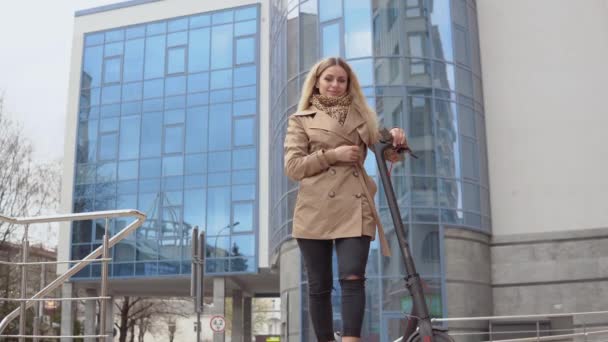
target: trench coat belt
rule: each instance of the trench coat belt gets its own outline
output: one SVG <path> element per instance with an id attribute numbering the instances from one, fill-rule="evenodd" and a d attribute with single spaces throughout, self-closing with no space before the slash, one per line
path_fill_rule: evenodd
<path id="1" fill-rule="evenodd" d="M 385 236 L 384 230 L 380 219 L 376 209 L 374 199 L 369 192 L 366 182 L 365 177 L 357 177 L 360 181 L 365 195 L 371 208 L 372 213 L 377 224 L 378 232 L 378 236 L 379 236 L 382 254 L 385 256 L 391 256 L 391 254 L 388 242 Z M 366 172 L 361 164 L 356 164 L 357 173 L 364 175 Z"/>

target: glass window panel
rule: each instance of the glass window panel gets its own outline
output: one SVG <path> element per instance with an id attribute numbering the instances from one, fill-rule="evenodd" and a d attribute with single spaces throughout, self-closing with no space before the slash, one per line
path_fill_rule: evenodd
<path id="1" fill-rule="evenodd" d="M 408 37 L 408 42 L 409 56 L 414 57 L 421 57 L 419 58 L 425 57 L 424 48 L 423 35 L 421 34 L 409 34 Z"/>
<path id="2" fill-rule="evenodd" d="M 182 46 L 178 48 L 173 48 L 168 50 L 167 63 L 167 74 L 181 73 L 185 72 L 185 58 L 186 50 Z"/>
<path id="3" fill-rule="evenodd" d="M 118 30 L 114 30 L 105 32 L 105 41 L 106 43 L 111 42 L 120 41 L 124 39 L 124 30 L 120 29 Z"/>
<path id="4" fill-rule="evenodd" d="M 163 79 L 158 79 L 154 80 L 144 81 L 144 88 L 143 93 L 144 99 L 163 96 L 164 90 L 164 84 Z"/>
<path id="5" fill-rule="evenodd" d="M 234 32 L 235 36 L 239 36 L 250 35 L 255 34 L 257 30 L 257 21 L 255 20 L 250 20 L 252 21 L 248 21 L 235 23 L 234 30 Z"/>
<path id="6" fill-rule="evenodd" d="M 104 40 L 104 34 L 102 33 L 97 33 L 93 34 L 87 34 L 85 37 L 85 45 L 88 46 L 94 45 L 103 44 Z"/>
<path id="7" fill-rule="evenodd" d="M 246 87 L 235 88 L 234 91 L 234 99 L 237 100 L 252 99 L 257 97 L 257 87 L 255 86 L 248 86 Z"/>
<path id="8" fill-rule="evenodd" d="M 139 178 L 155 178 L 160 177 L 161 173 L 161 161 L 158 157 L 154 159 L 143 159 L 140 161 Z"/>
<path id="9" fill-rule="evenodd" d="M 97 169 L 97 182 L 98 184 L 104 182 L 110 182 L 116 180 L 116 163 L 104 163 L 102 164 L 98 164 Z"/>
<path id="10" fill-rule="evenodd" d="M 101 85 L 101 78 L 103 58 L 103 46 L 96 46 L 94 47 L 89 47 L 85 49 L 84 53 L 83 72 L 82 71 L 81 86 L 82 88 L 97 87 Z"/>
<path id="11" fill-rule="evenodd" d="M 163 204 L 165 207 L 172 206 L 178 206 L 182 204 L 182 191 L 168 191 L 170 192 L 165 192 L 165 196 L 163 202 L 165 203 Z"/>
<path id="12" fill-rule="evenodd" d="M 372 42 L 371 35 L 372 31 L 371 24 L 371 2 L 368 0 L 350 0 L 344 2 L 344 11 L 345 15 L 344 19 L 345 41 L 345 54 L 346 58 L 354 58 L 372 56 Z"/>
<path id="13" fill-rule="evenodd" d="M 204 28 L 190 31 L 189 39 L 188 58 L 188 68 L 189 72 L 195 72 L 209 70 L 210 38 L 210 28 Z"/>
<path id="14" fill-rule="evenodd" d="M 208 177 L 208 185 L 209 187 L 222 186 L 226 186 L 230 185 L 230 180 L 231 178 L 229 173 L 221 172 L 223 173 L 209 173 L 207 179 Z"/>
<path id="15" fill-rule="evenodd" d="M 198 225 L 200 229 L 204 229 L 205 225 L 206 209 L 206 194 L 204 188 L 199 190 L 192 190 L 184 191 L 184 206 L 183 211 L 184 219 L 184 225 L 187 227 L 192 227 Z"/>
<path id="16" fill-rule="evenodd" d="M 136 179 L 138 174 L 138 162 L 136 161 L 124 161 L 119 163 L 118 175 L 118 179 L 121 180 Z"/>
<path id="17" fill-rule="evenodd" d="M 167 111 L 165 113 L 164 121 L 166 125 L 172 124 L 183 123 L 185 119 L 185 112 L 182 108 L 177 110 L 173 110 Z"/>
<path id="18" fill-rule="evenodd" d="M 141 82 L 137 82 L 135 83 L 131 83 L 123 85 L 122 90 L 122 101 L 130 101 L 141 100 L 142 98 L 142 84 Z"/>
<path id="19" fill-rule="evenodd" d="M 455 67 L 456 89 L 459 92 L 470 97 L 473 97 L 473 92 L 472 73 L 469 71 L 459 67 Z"/>
<path id="20" fill-rule="evenodd" d="M 184 76 L 179 76 L 177 77 L 169 77 L 165 79 L 165 96 L 169 96 L 183 94 L 186 92 L 186 77 Z"/>
<path id="21" fill-rule="evenodd" d="M 228 23 L 233 21 L 233 11 L 231 10 L 226 10 L 228 11 L 223 11 L 215 13 L 212 16 L 212 24 L 214 25 L 219 24 L 223 24 Z"/>
<path id="22" fill-rule="evenodd" d="M 190 28 L 195 28 L 199 27 L 208 26 L 210 25 L 210 16 L 206 14 L 202 15 L 199 15 L 191 17 L 190 18 Z"/>
<path id="23" fill-rule="evenodd" d="M 452 27 L 450 4 L 450 0 L 435 0 L 432 7 L 430 8 L 431 12 L 429 25 L 434 28 L 431 33 L 433 37 L 431 41 L 441 46 L 434 49 L 435 56 L 434 57 L 442 60 L 453 61 Z"/>
<path id="24" fill-rule="evenodd" d="M 240 201 L 255 200 L 255 185 L 241 185 L 237 186 L 233 186 L 232 189 L 232 197 L 233 201 Z"/>
<path id="25" fill-rule="evenodd" d="M 228 257 L 230 248 L 230 240 L 229 236 L 216 236 L 209 239 L 210 242 L 212 242 L 209 247 L 209 251 L 206 255 L 211 258 L 216 257 Z M 227 269 L 215 270 L 221 272 L 226 272 L 229 270 Z M 223 262 L 225 260 L 216 260 L 219 262 Z M 227 234 L 226 230 L 224 230 L 223 234 Z"/>
<path id="26" fill-rule="evenodd" d="M 209 95 L 206 91 L 205 93 L 188 94 L 188 107 L 205 105 L 209 104 Z"/>
<path id="27" fill-rule="evenodd" d="M 98 120 L 90 120 L 90 121 L 81 123 L 79 126 L 77 153 L 78 153 L 78 162 L 94 162 L 96 158 L 96 147 L 98 123 Z"/>
<path id="28" fill-rule="evenodd" d="M 238 101 L 234 102 L 234 111 L 233 115 L 235 116 L 252 115 L 257 113 L 257 107 L 256 100 L 251 100 L 247 101 Z"/>
<path id="29" fill-rule="evenodd" d="M 232 132 L 231 126 L 232 122 L 231 117 L 231 104 L 221 104 L 219 105 L 214 105 L 210 106 L 209 119 L 209 150 L 222 150 L 231 148 L 231 140 Z"/>
<path id="30" fill-rule="evenodd" d="M 192 74 L 188 76 L 188 93 L 200 92 L 209 90 L 209 73 L 200 73 L 198 74 Z"/>
<path id="31" fill-rule="evenodd" d="M 360 59 L 362 60 L 350 61 L 349 63 L 356 74 L 360 84 L 363 88 L 363 86 L 373 85 L 373 67 L 371 59 Z"/>
<path id="32" fill-rule="evenodd" d="M 117 86 L 107 86 L 102 88 L 101 96 L 102 102 L 102 104 L 106 104 L 118 102 L 120 101 L 120 95 L 121 89 L 120 85 L 115 85 Z"/>
<path id="33" fill-rule="evenodd" d="M 130 39 L 137 38 L 145 36 L 145 26 L 141 25 L 140 26 L 132 27 L 126 29 L 126 39 Z"/>
<path id="34" fill-rule="evenodd" d="M 104 56 L 107 57 L 122 55 L 123 53 L 123 44 L 124 43 L 120 42 L 118 43 L 106 44 L 104 50 Z"/>
<path id="35" fill-rule="evenodd" d="M 257 82 L 257 70 L 255 65 L 252 66 L 240 67 L 234 69 L 235 76 L 234 79 L 234 86 L 237 87 L 256 84 Z"/>
<path id="36" fill-rule="evenodd" d="M 232 90 L 230 89 L 223 89 L 225 90 L 220 90 L 212 91 L 209 96 L 209 102 L 212 103 L 231 102 L 232 98 Z"/>
<path id="37" fill-rule="evenodd" d="M 183 150 L 184 127 L 180 125 L 181 126 L 173 126 L 165 127 L 165 135 L 164 140 L 165 138 L 164 153 L 175 153 L 182 152 Z"/>
<path id="38" fill-rule="evenodd" d="M 101 134 L 99 142 L 99 160 L 112 160 L 116 159 L 117 153 L 118 135 L 115 133 L 111 134 Z"/>
<path id="39" fill-rule="evenodd" d="M 173 176 L 171 177 L 164 177 L 162 180 L 162 188 L 166 191 L 176 190 L 180 190 L 180 192 L 183 188 L 183 177 L 181 176 Z"/>
<path id="40" fill-rule="evenodd" d="M 246 203 L 234 203 L 233 205 L 234 221 L 240 223 L 232 229 L 237 232 L 247 232 L 253 230 L 253 208 L 254 206 L 252 202 Z"/>
<path id="41" fill-rule="evenodd" d="M 93 88 L 91 89 L 85 89 L 81 90 L 80 101 L 79 106 L 82 111 L 86 111 L 88 106 L 98 106 L 100 103 L 100 95 L 101 91 L 100 88 Z M 95 111 L 91 108 L 91 113 L 93 117 Z"/>
<path id="42" fill-rule="evenodd" d="M 164 21 L 160 22 L 147 24 L 146 29 L 147 35 L 153 35 L 162 34 L 166 33 L 166 23 L 167 22 Z"/>
<path id="43" fill-rule="evenodd" d="M 191 175 L 193 176 L 188 176 L 184 177 L 184 187 L 188 189 L 193 188 L 207 187 L 206 180 L 206 176 L 202 175 Z"/>
<path id="44" fill-rule="evenodd" d="M 137 181 L 125 181 L 121 182 L 118 182 L 118 184 L 117 188 L 118 194 L 133 194 L 137 192 Z"/>
<path id="45" fill-rule="evenodd" d="M 236 185 L 237 184 L 251 184 L 256 183 L 257 180 L 256 175 L 256 171 L 254 170 L 248 170 L 244 171 L 233 171 L 232 174 L 232 184 Z M 233 156 L 233 165 L 236 165 L 234 159 L 234 153 Z"/>
<path id="46" fill-rule="evenodd" d="M 455 61 L 466 65 L 470 65 L 470 60 L 469 53 L 470 49 L 468 46 L 468 37 L 467 32 L 458 28 L 454 28 L 455 50 Z"/>
<path id="47" fill-rule="evenodd" d="M 412 177 L 412 189 L 411 193 L 413 206 L 432 207 L 437 206 L 436 192 L 437 194 L 437 179 L 433 177 Z"/>
<path id="48" fill-rule="evenodd" d="M 113 132 L 118 130 L 119 124 L 119 119 L 117 118 L 110 118 L 108 119 L 102 119 L 100 123 L 100 132 Z"/>
<path id="49" fill-rule="evenodd" d="M 186 153 L 202 152 L 207 150 L 208 110 L 208 107 L 197 107 L 188 109 L 186 123 Z"/>
<path id="50" fill-rule="evenodd" d="M 320 5 L 319 10 L 319 19 L 321 22 L 341 17 L 342 15 L 342 1 L 321 1 L 319 5 Z"/>
<path id="51" fill-rule="evenodd" d="M 231 207 L 230 194 L 230 187 L 224 187 L 220 188 L 208 188 L 208 198 L 213 198 L 213 201 L 207 201 L 207 223 L 206 227 L 208 236 L 218 235 L 219 231 L 230 224 L 230 211 Z"/>
<path id="52" fill-rule="evenodd" d="M 119 116 L 120 114 L 120 103 L 117 104 L 107 105 L 102 106 L 100 109 L 100 115 L 102 118 L 107 117 Z M 118 94 L 120 91 L 120 86 L 115 86 L 113 87 L 118 88 Z"/>
<path id="53" fill-rule="evenodd" d="M 74 221 L 72 228 L 72 243 L 82 243 L 91 242 L 92 236 L 92 223 L 89 219 L 85 221 Z M 90 252 L 88 252 L 83 256 L 78 256 L 73 253 L 72 258 L 75 259 L 82 259 Z"/>
<path id="54" fill-rule="evenodd" d="M 243 38 L 241 39 L 237 39 L 236 44 L 236 64 L 240 64 L 251 63 L 255 61 L 255 38 Z"/>
<path id="55" fill-rule="evenodd" d="M 163 176 L 172 176 L 179 175 L 183 174 L 183 157 L 181 156 L 173 156 L 171 157 L 164 157 L 163 160 Z"/>
<path id="56" fill-rule="evenodd" d="M 318 37 L 318 27 L 317 23 L 318 13 L 316 0 L 308 0 L 300 4 L 301 38 L 300 38 L 302 46 L 307 47 L 303 49 L 299 49 L 300 55 L 300 71 L 306 71 L 310 69 L 318 59 L 319 48 Z"/>
<path id="57" fill-rule="evenodd" d="M 213 71 L 211 74 L 211 89 L 216 89 L 227 88 L 231 86 L 232 82 L 232 69 L 226 69 L 228 70 Z"/>
<path id="58" fill-rule="evenodd" d="M 230 152 L 216 152 L 212 153 L 209 153 L 208 157 L 209 159 L 208 171 L 211 172 L 230 171 L 231 163 L 230 156 Z"/>
<path id="59" fill-rule="evenodd" d="M 479 165 L 477 148 L 476 144 L 474 140 L 466 137 L 462 137 L 461 141 L 462 151 L 462 174 L 464 178 L 479 180 Z"/>
<path id="60" fill-rule="evenodd" d="M 377 85 L 401 85 L 403 81 L 402 60 L 401 58 L 387 58 L 385 59 L 376 59 L 375 74 L 375 80 Z"/>
<path id="61" fill-rule="evenodd" d="M 207 154 L 196 154 L 194 155 L 187 155 L 185 161 L 185 174 L 206 173 L 207 171 Z"/>
<path id="62" fill-rule="evenodd" d="M 142 193 L 156 192 L 160 191 L 160 180 L 159 178 L 155 178 L 153 179 L 146 180 L 144 179 L 140 179 L 139 184 L 139 192 Z M 141 169 L 140 167 L 140 171 L 141 173 Z"/>
<path id="63" fill-rule="evenodd" d="M 145 64 L 144 75 L 146 79 L 161 77 L 163 77 L 165 72 L 165 36 L 154 36 L 146 39 L 145 54 Z"/>
<path id="64" fill-rule="evenodd" d="M 124 159 L 139 158 L 140 116 L 134 116 L 130 117 L 122 118 L 121 121 L 120 142 L 119 153 L 120 159 Z"/>
<path id="65" fill-rule="evenodd" d="M 233 235 L 232 237 L 231 256 L 254 256 L 254 247 L 255 237 L 252 235 Z"/>
<path id="66" fill-rule="evenodd" d="M 475 115 L 474 114 L 473 109 L 467 106 L 459 105 L 458 107 L 459 127 L 462 134 L 472 137 L 476 136 L 475 130 L 476 131 Z"/>
<path id="67" fill-rule="evenodd" d="M 255 124 L 255 118 L 248 118 L 246 119 L 238 119 L 234 121 L 234 146 L 254 145 L 255 132 L 254 128 Z"/>
<path id="68" fill-rule="evenodd" d="M 172 20 L 168 22 L 168 31 L 171 32 L 186 30 L 188 27 L 188 18 L 182 18 L 178 19 Z"/>
<path id="69" fill-rule="evenodd" d="M 167 97 L 165 100 L 165 110 L 177 109 L 181 109 L 185 108 L 186 104 L 186 99 L 185 95 L 179 95 L 181 96 L 177 96 Z"/>
<path id="70" fill-rule="evenodd" d="M 143 77 L 144 55 L 144 39 L 136 39 L 125 42 L 124 64 L 123 69 L 123 81 L 127 82 L 132 81 L 141 80 Z"/>
<path id="71" fill-rule="evenodd" d="M 395 39 L 394 36 L 398 33 L 399 29 L 398 25 L 394 25 L 399 17 L 399 6 L 397 1 L 393 0 L 388 0 L 385 5 L 381 6 L 374 5 L 374 13 L 378 13 L 373 17 L 373 39 L 374 51 L 377 56 L 383 56 L 400 55 L 401 53 L 399 39 Z"/>
<path id="72" fill-rule="evenodd" d="M 255 168 L 256 162 L 256 152 L 255 148 L 248 148 L 244 149 L 232 150 L 232 168 L 236 170 L 249 169 Z"/>
<path id="73" fill-rule="evenodd" d="M 255 19 L 257 16 L 257 8 L 255 7 L 246 7 L 248 8 L 244 8 L 236 10 L 234 16 L 235 16 L 234 20 L 237 21 L 252 19 Z"/>
<path id="74" fill-rule="evenodd" d="M 157 99 L 144 100 L 143 103 L 143 112 L 146 112 L 159 111 L 163 109 L 163 105 L 164 101 L 162 98 L 155 98 Z"/>
<path id="75" fill-rule="evenodd" d="M 479 188 L 477 185 L 465 182 L 462 182 L 463 188 L 464 209 L 473 211 L 480 212 L 481 209 L 480 204 L 480 193 Z"/>
<path id="76" fill-rule="evenodd" d="M 162 126 L 162 113 L 158 112 L 154 113 L 150 113 L 142 115 L 141 143 L 141 156 L 144 157 L 160 156 L 161 148 Z"/>
<path id="77" fill-rule="evenodd" d="M 339 23 L 335 23 L 330 25 L 326 25 L 322 27 L 322 57 L 325 58 L 325 57 L 340 56 L 340 41 L 340 28 Z"/>
<path id="78" fill-rule="evenodd" d="M 438 276 L 441 274 L 440 261 L 440 244 L 439 229 L 437 225 L 417 224 L 411 225 L 411 238 L 414 242 L 412 245 L 412 252 L 418 273 L 423 277 L 434 276 Z M 419 263 L 421 267 L 417 267 Z M 440 287 L 436 290 L 440 291 Z"/>
<path id="79" fill-rule="evenodd" d="M 229 67 L 232 67 L 233 63 L 233 24 L 225 25 L 212 27 L 211 66 L 212 69 L 217 69 Z"/>

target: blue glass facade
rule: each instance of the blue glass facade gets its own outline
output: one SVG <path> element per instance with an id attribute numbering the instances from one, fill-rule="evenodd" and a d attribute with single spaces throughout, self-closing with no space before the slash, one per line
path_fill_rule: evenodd
<path id="1" fill-rule="evenodd" d="M 148 215 L 144 226 L 114 247 L 110 273 L 112 277 L 141 277 L 190 274 L 191 229 L 196 225 L 207 231 L 207 273 L 248 273 L 257 271 L 258 189 L 259 61 L 259 5 L 252 5 L 85 34 L 82 65 L 73 206 L 74 212 L 137 208 Z M 71 258 L 80 259 L 101 244 L 105 222 L 85 221 L 73 224 Z M 80 271 L 77 278 L 99 277 L 101 267 L 97 265 Z M 117 232 L 131 221 L 118 219 L 110 222 L 111 233 Z"/>
<path id="2" fill-rule="evenodd" d="M 485 128 L 477 27 L 476 6 L 474 0 L 343 0 L 333 1 L 311 0 L 300 1 L 273 0 L 271 7 L 271 155 L 270 248 L 277 254 L 281 244 L 290 238 L 292 218 L 298 187 L 283 175 L 283 143 L 288 115 L 295 112 L 302 83 L 310 67 L 320 58 L 339 55 L 349 62 L 357 74 L 370 105 L 376 109 L 382 127 L 404 127 L 412 148 L 421 158 L 395 164 L 392 170 L 392 179 L 416 265 L 424 281 L 430 310 L 433 316 L 444 316 L 446 312 L 443 236 L 446 229 L 461 228 L 489 234 L 491 229 L 486 155 Z M 367 304 L 362 337 L 367 340 L 394 341 L 403 331 L 403 313 L 411 309 L 411 300 L 403 282 L 404 271 L 384 192 L 380 190 L 376 200 L 394 256 L 388 259 L 380 255 L 378 241 L 373 241 L 367 268 Z M 302 312 L 301 336 L 303 341 L 315 341 L 307 311 Z M 333 299 L 336 330 L 341 327 L 338 290 Z M 303 311 L 307 308 L 307 280 L 303 274 L 300 289 Z M 379 182 L 373 156 L 369 153 L 365 168 Z M 334 287 L 339 288 L 337 278 Z"/>

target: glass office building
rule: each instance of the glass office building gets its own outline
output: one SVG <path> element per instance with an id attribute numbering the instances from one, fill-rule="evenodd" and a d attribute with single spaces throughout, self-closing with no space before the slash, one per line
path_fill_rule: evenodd
<path id="1" fill-rule="evenodd" d="M 195 225 L 206 231 L 207 274 L 257 273 L 259 113 L 259 3 L 234 8 L 179 17 L 85 34 L 81 76 L 73 203 L 74 213 L 134 207 L 148 215 L 144 226 L 114 247 L 110 273 L 111 277 L 146 277 L 190 275 L 191 230 Z M 80 259 L 101 244 L 105 222 L 85 221 L 72 225 L 71 258 Z M 97 265 L 83 270 L 76 277 L 82 279 L 99 277 L 101 268 Z M 120 231 L 129 221 L 118 219 L 110 221 L 111 234 Z"/>
<path id="2" fill-rule="evenodd" d="M 453 228 L 469 230 L 489 235 L 491 230 L 482 91 L 475 1 L 469 0 L 375 0 L 302 1 L 272 0 L 271 5 L 271 103 L 271 143 L 270 252 L 279 253 L 281 245 L 290 239 L 293 210 L 297 194 L 297 185 L 283 176 L 283 144 L 287 119 L 296 109 L 302 84 L 310 67 L 321 57 L 340 56 L 346 59 L 356 72 L 370 104 L 377 111 L 382 127 L 404 127 L 412 148 L 420 158 L 394 165 L 392 179 L 418 271 L 424 280 L 430 311 L 433 316 L 447 315 L 443 241 L 445 230 Z M 392 258 L 381 257 L 377 240 L 373 242 L 366 273 L 367 309 L 364 321 L 363 334 L 365 339 L 391 341 L 397 338 L 403 313 L 411 310 L 411 299 L 403 283 L 404 271 L 384 192 L 380 191 L 376 199 L 393 254 Z M 302 312 L 301 335 L 303 341 L 315 340 L 307 312 Z M 307 280 L 303 274 L 300 280 L 300 297 L 303 311 L 307 306 Z M 334 306 L 335 328 L 340 329 L 339 291 L 335 291 Z M 365 162 L 367 171 L 379 181 L 372 153 Z M 340 288 L 337 278 L 334 287 Z"/>

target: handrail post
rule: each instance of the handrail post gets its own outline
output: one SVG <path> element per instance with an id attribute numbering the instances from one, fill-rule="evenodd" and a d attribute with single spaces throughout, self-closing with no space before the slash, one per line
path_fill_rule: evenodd
<path id="1" fill-rule="evenodd" d="M 40 326 L 42 322 L 42 319 L 44 311 L 44 302 L 40 301 L 36 307 L 33 328 L 33 335 L 38 336 L 40 335 Z M 40 283 L 40 290 L 43 289 L 46 283 L 46 264 L 41 264 Z M 33 340 L 33 342 L 38 342 L 40 338 L 36 337 Z"/>
<path id="2" fill-rule="evenodd" d="M 106 335 L 106 323 L 107 299 L 104 298 L 107 296 L 108 270 L 108 261 L 104 260 L 102 264 L 101 295 L 100 304 L 100 314 L 99 335 Z M 105 218 L 105 230 L 103 240 L 103 245 L 102 258 L 107 259 L 109 254 L 109 218 Z M 100 341 L 107 341 L 108 339 L 104 337 L 100 337 Z"/>
<path id="3" fill-rule="evenodd" d="M 24 228 L 24 232 L 22 240 L 22 262 L 25 263 L 27 262 L 29 250 L 29 242 L 28 238 L 29 230 L 29 224 L 26 224 Z M 22 301 L 20 305 L 19 335 L 25 335 L 26 321 L 26 302 Z M 24 263 L 21 267 L 21 289 L 20 294 L 21 298 L 27 298 L 27 273 L 26 266 Z M 24 342 L 25 338 L 23 337 L 19 337 L 19 342 Z"/>

